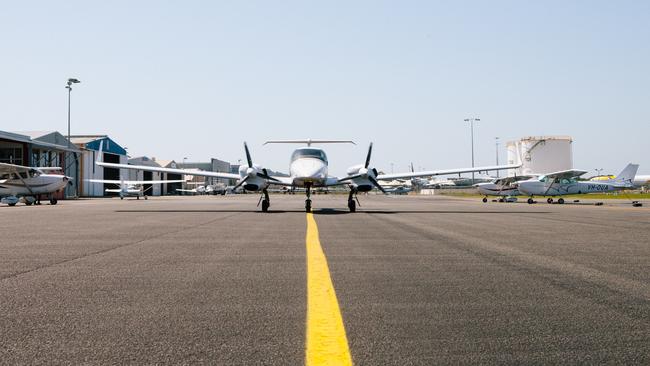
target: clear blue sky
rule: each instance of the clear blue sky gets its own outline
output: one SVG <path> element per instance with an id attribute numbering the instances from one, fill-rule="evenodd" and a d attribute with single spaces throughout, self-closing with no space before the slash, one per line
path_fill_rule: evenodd
<path id="1" fill-rule="evenodd" d="M 470 166 L 469 126 L 462 119 L 473 115 L 483 119 L 476 129 L 476 162 L 481 165 L 494 164 L 494 136 L 504 141 L 530 135 L 570 135 L 574 137 L 574 167 L 586 169 L 602 168 L 615 173 L 630 161 L 641 163 L 641 172 L 649 173 L 650 101 L 650 1 L 322 1 L 204 1 L 15 1 L 5 3 L 0 14 L 1 73 L 0 96 L 0 130 L 66 130 L 66 78 L 75 76 L 83 81 L 73 89 L 73 134 L 107 134 L 129 149 L 130 154 L 172 159 L 200 160 L 215 157 L 235 162 L 244 157 L 241 141 L 249 141 L 255 161 L 276 170 L 286 170 L 292 146 L 260 146 L 265 139 L 294 138 L 341 138 L 357 140 L 359 146 L 328 146 L 332 173 L 342 174 L 349 165 L 362 162 L 369 141 L 375 141 L 374 165 L 385 170 L 405 170 L 408 163 L 430 169 Z"/>

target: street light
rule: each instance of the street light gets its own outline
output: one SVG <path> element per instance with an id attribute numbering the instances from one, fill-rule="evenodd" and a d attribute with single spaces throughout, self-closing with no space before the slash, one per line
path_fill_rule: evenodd
<path id="1" fill-rule="evenodd" d="M 597 169 L 593 169 L 597 172 L 597 176 L 601 176 L 601 172 L 605 169 L 603 168 L 595 168 Z"/>
<path id="2" fill-rule="evenodd" d="M 67 130 L 68 148 L 71 149 L 71 134 L 70 130 L 71 108 L 71 96 L 72 84 L 80 83 L 80 80 L 73 78 L 68 78 L 67 83 L 66 89 L 68 89 L 68 103 L 67 126 Z M 78 194 L 78 175 L 75 171 L 75 196 L 79 195 Z M 69 156 L 70 152 L 69 150 L 65 156 Z M 68 168 L 67 159 L 66 160 L 66 169 Z"/>
<path id="3" fill-rule="evenodd" d="M 478 118 L 472 118 L 474 117 L 470 118 L 467 118 L 463 120 L 466 122 L 470 122 L 471 136 L 471 152 L 472 164 L 472 168 L 474 168 L 474 134 L 473 130 L 474 122 L 477 122 L 482 121 Z M 476 173 L 472 172 L 472 184 L 474 184 L 475 180 L 475 174 Z"/>
<path id="4" fill-rule="evenodd" d="M 496 166 L 500 165 L 499 164 L 499 137 L 495 137 L 496 158 Z M 497 175 L 497 178 L 499 178 L 499 170 L 496 171 Z"/>

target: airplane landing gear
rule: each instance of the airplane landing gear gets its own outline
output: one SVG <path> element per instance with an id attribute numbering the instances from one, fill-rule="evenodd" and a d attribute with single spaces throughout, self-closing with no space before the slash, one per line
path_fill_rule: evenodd
<path id="1" fill-rule="evenodd" d="M 564 204 L 565 202 L 565 200 L 563 198 L 559 198 L 558 200 L 558 204 Z"/>
<path id="2" fill-rule="evenodd" d="M 149 198 L 145 195 L 144 194 L 144 199 L 146 200 Z"/>
<path id="3" fill-rule="evenodd" d="M 533 204 L 534 202 L 534 201 L 532 197 L 528 199 L 527 202 L 529 204 Z"/>
<path id="4" fill-rule="evenodd" d="M 548 198 L 547 201 L 547 203 L 552 204 L 553 202 L 553 198 Z"/>
<path id="5" fill-rule="evenodd" d="M 56 198 L 52 197 L 50 199 L 50 203 L 51 205 L 55 205 L 59 202 L 58 201 Z"/>
<path id="6" fill-rule="evenodd" d="M 270 206 L 270 198 L 267 189 L 263 189 L 263 198 L 261 202 L 263 212 L 268 212 L 268 210 Z"/>
<path id="7" fill-rule="evenodd" d="M 352 213 L 356 212 L 356 203 L 354 195 L 356 194 L 355 190 L 353 189 L 351 189 L 351 190 L 348 197 L 348 207 L 351 213 L 352 211 Z"/>
<path id="8" fill-rule="evenodd" d="M 483 203 L 487 203 L 488 202 L 488 198 L 486 197 L 485 196 L 482 200 Z"/>
<path id="9" fill-rule="evenodd" d="M 311 203 L 312 203 L 310 198 L 311 194 L 311 188 L 312 187 L 308 186 L 306 188 L 306 194 L 307 198 L 305 201 L 305 211 L 309 213 L 310 212 L 312 211 Z"/>

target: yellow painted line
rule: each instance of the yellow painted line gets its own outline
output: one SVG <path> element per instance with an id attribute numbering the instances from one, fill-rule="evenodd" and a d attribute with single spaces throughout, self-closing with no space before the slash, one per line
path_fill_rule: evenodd
<path id="1" fill-rule="evenodd" d="M 306 238 L 307 260 L 307 290 L 308 294 L 307 309 L 307 336 L 305 361 L 307 366 L 334 365 L 352 365 L 352 361 L 342 317 L 337 299 L 330 275 L 326 258 L 320 243 L 318 229 L 312 213 L 307 213 L 307 231 Z"/>

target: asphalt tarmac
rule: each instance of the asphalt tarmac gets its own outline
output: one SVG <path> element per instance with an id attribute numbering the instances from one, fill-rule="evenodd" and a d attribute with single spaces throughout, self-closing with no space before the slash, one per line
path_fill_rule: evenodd
<path id="1" fill-rule="evenodd" d="M 339 307 L 354 365 L 518 364 L 650 364 L 650 203 L 637 209 L 621 200 L 603 206 L 483 203 L 477 200 L 440 197 L 402 197 L 362 196 L 358 213 L 349 214 L 343 195 L 313 195 L 314 217 Z M 56 206 L 0 206 L 0 364 L 161 364 L 300 365 L 305 363 L 307 313 L 320 305 L 308 304 L 306 240 L 307 220 L 301 195 L 272 195 L 271 213 L 257 212 L 258 195 L 194 197 L 155 197 L 146 201 L 110 199 L 62 201 Z"/>

